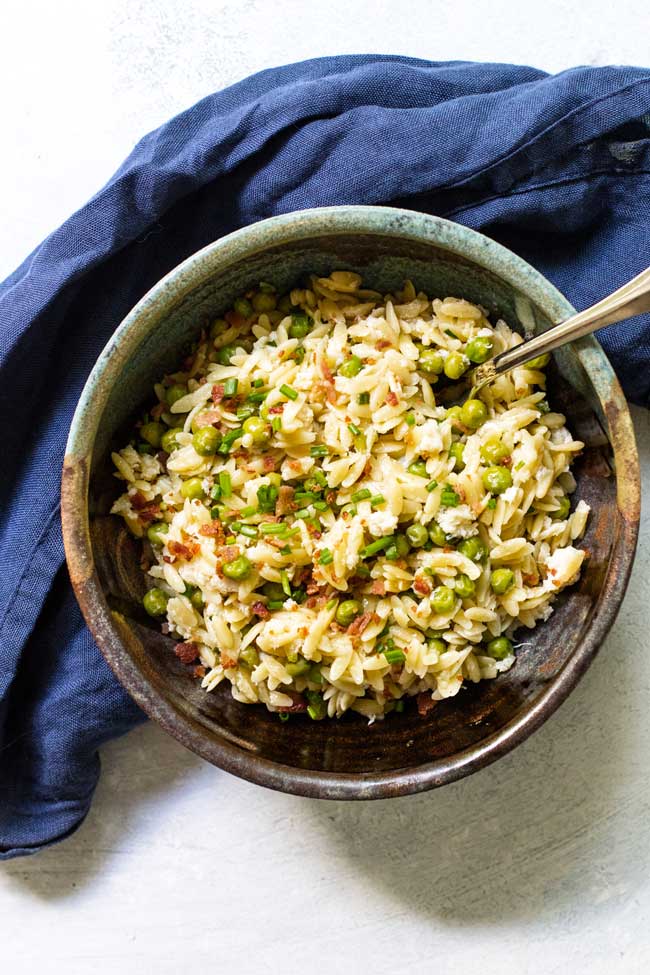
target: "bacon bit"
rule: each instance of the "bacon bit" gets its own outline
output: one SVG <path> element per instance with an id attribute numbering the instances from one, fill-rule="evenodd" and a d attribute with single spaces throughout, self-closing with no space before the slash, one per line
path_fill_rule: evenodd
<path id="1" fill-rule="evenodd" d="M 282 693 L 292 698 L 293 704 L 290 706 L 284 706 L 276 708 L 277 711 L 283 713 L 291 713 L 304 711 L 308 708 L 306 702 L 302 696 L 296 692 L 283 688 L 282 689 Z"/>
<path id="2" fill-rule="evenodd" d="M 138 489 L 134 493 L 129 495 L 129 499 L 132 507 L 134 510 L 138 511 L 142 509 L 150 503 Z"/>
<path id="3" fill-rule="evenodd" d="M 297 505 L 293 500 L 295 489 L 287 485 L 284 485 L 279 487 L 278 497 L 276 502 L 275 511 L 276 516 L 283 516 L 297 509 Z"/>
<path id="4" fill-rule="evenodd" d="M 224 670 L 231 669 L 237 666 L 237 659 L 229 656 L 226 651 L 222 651 L 220 657 L 220 662 Z"/>
<path id="5" fill-rule="evenodd" d="M 353 620 L 346 629 L 349 636 L 357 636 L 363 633 L 363 632 L 372 621 L 378 618 L 374 612 L 366 612 Z"/>
<path id="6" fill-rule="evenodd" d="M 274 415 L 282 414 L 284 410 L 284 404 L 277 404 L 277 405 L 270 407 L 268 411 L 269 415 L 273 414 Z"/>
<path id="7" fill-rule="evenodd" d="M 271 472 L 275 470 L 275 460 L 272 456 L 268 455 L 264 455 L 263 460 L 263 470 L 266 472 Z"/>
<path id="8" fill-rule="evenodd" d="M 251 609 L 254 615 L 258 616 L 260 618 L 265 620 L 269 618 L 271 614 L 266 605 L 262 601 L 258 601 L 252 604 Z"/>
<path id="9" fill-rule="evenodd" d="M 199 552 L 200 547 L 197 543 L 190 541 L 183 543 L 172 540 L 167 542 L 167 547 L 171 555 L 175 557 L 183 558 L 187 560 L 191 559 Z"/>
<path id="10" fill-rule="evenodd" d="M 225 537 L 223 526 L 218 520 L 216 520 L 202 526 L 199 530 L 199 535 L 206 537 L 211 537 L 215 539 L 219 545 L 223 544 Z"/>
<path id="11" fill-rule="evenodd" d="M 240 547 L 235 545 L 223 545 L 216 548 L 216 555 L 217 559 L 227 562 L 231 562 L 240 557 L 241 553 Z"/>
<path id="12" fill-rule="evenodd" d="M 193 421 L 194 425 L 197 429 L 212 426 L 217 426 L 221 420 L 221 414 L 215 410 L 207 410 L 194 416 Z"/>
<path id="13" fill-rule="evenodd" d="M 332 384 L 334 381 L 334 376 L 325 359 L 323 357 L 320 361 L 320 366 L 321 372 L 326 382 Z"/>
<path id="14" fill-rule="evenodd" d="M 201 665 L 194 666 L 193 674 L 195 678 L 202 678 L 206 676 L 207 671 L 205 666 Z"/>
<path id="15" fill-rule="evenodd" d="M 431 693 L 426 691 L 418 694 L 417 697 L 417 709 L 420 716 L 425 716 L 434 708 L 437 702 L 431 698 Z"/>
<path id="16" fill-rule="evenodd" d="M 153 407 L 150 411 L 151 416 L 155 419 L 159 419 L 161 415 L 165 412 L 167 407 L 165 403 L 159 402 Z"/>
<path id="17" fill-rule="evenodd" d="M 191 664 L 199 657 L 199 648 L 197 644 L 193 642 L 184 642 L 176 645 L 174 649 L 175 654 L 183 664 Z"/>
<path id="18" fill-rule="evenodd" d="M 375 595 L 382 596 L 386 595 L 386 589 L 385 584 L 383 580 L 375 580 L 371 586 L 371 593 Z"/>
<path id="19" fill-rule="evenodd" d="M 530 586 L 534 586 L 538 584 L 539 578 L 537 574 L 533 573 L 522 574 L 522 580 L 525 585 Z"/>
<path id="20" fill-rule="evenodd" d="M 425 577 L 420 577 L 415 579 L 413 583 L 413 587 L 414 591 L 421 595 L 425 596 L 430 594 L 432 590 L 432 585 Z"/>
<path id="21" fill-rule="evenodd" d="M 508 467 L 506 468 L 511 468 L 513 463 L 511 454 L 500 460 L 500 462 L 501 466 Z"/>
<path id="22" fill-rule="evenodd" d="M 145 525 L 147 525 L 154 521 L 161 519 L 161 513 L 160 508 L 157 502 L 150 502 L 147 506 L 139 510 L 138 515 L 140 521 Z"/>
<path id="23" fill-rule="evenodd" d="M 224 316 L 225 320 L 231 325 L 237 327 L 241 327 L 246 323 L 246 319 L 236 311 L 230 309 Z"/>
<path id="24" fill-rule="evenodd" d="M 386 395 L 386 401 L 390 406 L 396 407 L 399 403 L 399 399 L 396 393 L 389 391 Z"/>
<path id="25" fill-rule="evenodd" d="M 388 348 L 392 346 L 392 342 L 385 340 L 380 340 L 374 344 L 377 350 L 382 350 Z"/>
<path id="26" fill-rule="evenodd" d="M 163 450 L 159 450 L 155 455 L 158 460 L 163 467 L 166 467 L 167 461 L 169 457 L 169 454 Z"/>
<path id="27" fill-rule="evenodd" d="M 168 564 L 172 564 L 174 562 L 174 558 L 164 555 L 163 556 L 163 561 Z"/>
<path id="28" fill-rule="evenodd" d="M 307 584 L 306 588 L 306 592 L 308 596 L 313 596 L 319 593 L 322 587 L 317 581 L 312 578 Z"/>
<path id="29" fill-rule="evenodd" d="M 330 404 L 335 405 L 337 401 L 337 394 L 333 386 L 329 386 L 326 395 L 327 400 Z"/>
<path id="30" fill-rule="evenodd" d="M 216 384 L 212 386 L 212 390 L 211 394 L 213 402 L 216 404 L 220 403 L 224 397 L 224 384 Z"/>

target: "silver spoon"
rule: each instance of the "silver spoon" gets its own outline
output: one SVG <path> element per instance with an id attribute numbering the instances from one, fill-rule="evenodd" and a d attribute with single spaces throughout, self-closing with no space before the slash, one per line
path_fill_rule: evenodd
<path id="1" fill-rule="evenodd" d="M 473 386 L 470 398 L 474 398 L 481 389 L 503 374 L 559 347 L 576 340 L 603 327 L 645 312 L 650 312 L 650 267 L 611 294 L 595 304 L 560 323 L 487 361 L 476 368 L 472 376 Z"/>

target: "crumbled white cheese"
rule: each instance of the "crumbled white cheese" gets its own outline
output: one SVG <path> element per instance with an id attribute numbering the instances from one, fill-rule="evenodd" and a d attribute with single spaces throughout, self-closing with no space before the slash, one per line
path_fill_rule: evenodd
<path id="1" fill-rule="evenodd" d="M 517 495 L 518 490 L 517 486 L 513 484 L 507 489 L 503 492 L 501 496 L 505 502 L 509 503 L 514 501 Z"/>
<path id="2" fill-rule="evenodd" d="M 543 586 L 547 590 L 556 590 L 570 584 L 576 579 L 585 556 L 585 551 L 569 546 L 554 551 L 548 558 L 546 563 L 547 575 Z"/>
<path id="3" fill-rule="evenodd" d="M 367 526 L 368 530 L 373 536 L 378 537 L 389 535 L 395 530 L 398 520 L 397 516 L 388 511 L 377 511 L 371 513 L 367 518 Z"/>
<path id="4" fill-rule="evenodd" d="M 283 480 L 290 480 L 298 478 L 309 472 L 314 465 L 314 459 L 310 457 L 307 456 L 298 458 L 288 458 L 284 460 L 281 466 L 281 475 Z"/>
<path id="5" fill-rule="evenodd" d="M 284 611 L 291 611 L 298 608 L 298 604 L 293 598 L 289 598 L 284 601 L 283 606 Z"/>
<path id="6" fill-rule="evenodd" d="M 438 513 L 437 518 L 438 523 L 444 532 L 455 537 L 468 538 L 478 533 L 478 525 L 476 524 L 474 516 L 469 506 L 465 504 L 457 507 L 441 508 Z"/>
<path id="7" fill-rule="evenodd" d="M 495 661 L 495 668 L 498 673 L 502 673 L 510 669 L 515 661 L 515 657 L 513 653 L 507 657 L 501 660 Z"/>
<path id="8" fill-rule="evenodd" d="M 420 453 L 438 453 L 442 448 L 442 440 L 439 425 L 435 420 L 428 420 L 422 426 L 418 428 L 419 437 L 419 441 L 418 445 Z"/>

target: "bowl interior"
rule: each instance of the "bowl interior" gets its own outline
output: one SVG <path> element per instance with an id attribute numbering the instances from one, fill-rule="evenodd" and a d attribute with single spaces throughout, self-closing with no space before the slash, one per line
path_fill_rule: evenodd
<path id="1" fill-rule="evenodd" d="M 459 295 L 485 306 L 493 317 L 503 317 L 510 326 L 530 333 L 549 327 L 558 310 L 538 299 L 532 300 L 502 276 L 445 246 L 392 234 L 340 232 L 281 242 L 268 241 L 232 262 L 215 261 L 212 271 L 181 287 L 175 282 L 139 313 L 141 334 L 135 348 L 126 344 L 99 419 L 90 472 L 89 515 L 92 550 L 101 589 L 97 611 L 106 616 L 94 629 L 102 648 L 117 636 L 120 644 L 118 674 L 131 685 L 149 688 L 138 699 L 155 716 L 164 711 L 166 727 L 206 758 L 254 779 L 267 764 L 284 766 L 285 779 L 268 783 L 294 791 L 311 791 L 292 779 L 292 770 L 309 770 L 325 780 L 338 774 L 384 775 L 401 770 L 403 782 L 395 791 L 408 791 L 408 776 L 422 765 L 440 762 L 440 782 L 455 775 L 444 762 L 479 748 L 505 727 L 533 713 L 541 696 L 580 648 L 594 618 L 612 596 L 607 583 L 616 577 L 616 550 L 624 525 L 619 509 L 608 418 L 594 386 L 588 355 L 574 348 L 560 350 L 550 371 L 549 400 L 567 414 L 573 433 L 587 444 L 575 467 L 577 494 L 590 504 L 592 513 L 584 543 L 590 555 L 578 585 L 560 596 L 551 619 L 528 636 L 511 671 L 497 679 L 466 687 L 457 697 L 441 703 L 423 719 L 413 708 L 371 726 L 355 714 L 338 721 L 317 723 L 296 717 L 282 724 L 261 706 L 244 706 L 234 701 L 224 685 L 207 695 L 171 651 L 172 644 L 144 614 L 139 603 L 146 586 L 139 566 L 140 546 L 107 511 L 120 486 L 111 475 L 110 449 L 122 443 L 133 416 L 150 400 L 152 383 L 183 358 L 183 349 L 202 327 L 225 310 L 235 296 L 264 279 L 285 290 L 302 282 L 309 273 L 327 274 L 334 269 L 358 270 L 368 286 L 385 291 L 401 286 L 406 277 L 431 296 Z M 592 341 L 583 347 L 601 356 Z M 115 651 L 106 654 L 115 667 Z"/>

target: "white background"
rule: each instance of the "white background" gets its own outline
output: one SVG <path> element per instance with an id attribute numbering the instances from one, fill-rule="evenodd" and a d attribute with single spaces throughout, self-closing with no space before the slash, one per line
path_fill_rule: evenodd
<path id="1" fill-rule="evenodd" d="M 175 975 L 180 972 L 291 975 L 298 972 L 523 975 L 642 973 L 650 967 L 650 661 L 648 631 L 650 537 L 644 528 L 634 575 L 617 624 L 591 671 L 557 715 L 533 738 L 495 766 L 433 794 L 372 803 L 325 803 L 275 794 L 237 780 L 203 763 L 151 725 L 104 749 L 103 775 L 89 818 L 76 835 L 55 849 L 0 867 L 0 968 L 15 975 L 38 972 Z M 647 4 L 641 0 L 531 3 L 527 0 L 371 0 L 213 0 L 22 1 L 3 5 L 0 64 L 2 110 L 0 278 L 14 268 L 37 242 L 102 185 L 140 136 L 210 92 L 265 67 L 324 54 L 372 52 L 401 53 L 437 60 L 466 59 L 522 62 L 554 71 L 577 64 L 649 63 Z M 646 413 L 634 411 L 646 483 L 650 472 L 650 432 Z"/>

